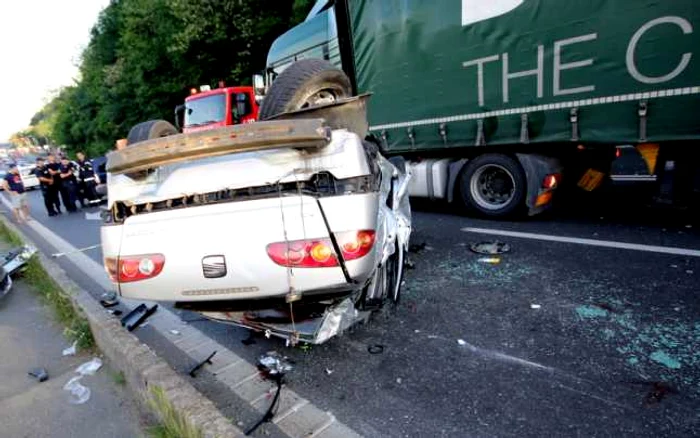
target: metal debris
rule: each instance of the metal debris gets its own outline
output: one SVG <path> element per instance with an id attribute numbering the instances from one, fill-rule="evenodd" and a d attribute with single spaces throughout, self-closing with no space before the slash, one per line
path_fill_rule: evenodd
<path id="1" fill-rule="evenodd" d="M 34 368 L 29 371 L 28 374 L 33 377 L 37 378 L 39 382 L 43 382 L 47 380 L 48 380 L 49 376 L 47 371 L 43 368 Z"/>
<path id="2" fill-rule="evenodd" d="M 211 359 L 216 355 L 217 351 L 215 350 L 205 359 L 197 364 L 190 370 L 188 374 L 192 377 L 196 377 L 196 372 L 200 369 L 206 364 L 212 364 Z"/>
<path id="3" fill-rule="evenodd" d="M 499 264 L 501 261 L 501 259 L 497 257 L 491 257 L 489 258 L 479 258 L 478 261 L 482 263 L 489 264 Z"/>
<path id="4" fill-rule="evenodd" d="M 507 253 L 511 250 L 510 246 L 506 243 L 501 242 L 497 241 L 491 242 L 483 242 L 477 243 L 470 245 L 470 250 L 476 253 L 481 254 L 486 254 L 490 255 Z"/>
<path id="5" fill-rule="evenodd" d="M 368 346 L 367 350 L 369 353 L 374 355 L 383 353 L 385 347 L 381 344 L 374 344 L 369 346 Z"/>

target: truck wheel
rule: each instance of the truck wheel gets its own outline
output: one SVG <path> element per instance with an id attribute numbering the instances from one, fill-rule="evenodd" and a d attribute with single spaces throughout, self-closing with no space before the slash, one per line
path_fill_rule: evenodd
<path id="1" fill-rule="evenodd" d="M 465 206 L 470 210 L 493 218 L 508 216 L 514 214 L 523 206 L 527 191 L 525 174 L 519 163 L 514 159 L 508 156 L 500 154 L 484 154 L 469 162 L 460 176 L 460 191 Z"/>
<path id="2" fill-rule="evenodd" d="M 164 120 L 152 120 L 150 121 L 143 122 L 132 127 L 128 135 L 127 140 L 129 145 L 147 140 L 178 134 L 178 130 L 170 123 Z"/>
<path id="3" fill-rule="evenodd" d="M 297 62 L 288 67 L 275 79 L 263 101 L 259 113 L 259 120 L 266 120 L 281 113 L 334 102 L 338 99 L 348 97 L 352 94 L 350 81 L 346 74 L 327 61 L 318 59 L 306 59 Z"/>

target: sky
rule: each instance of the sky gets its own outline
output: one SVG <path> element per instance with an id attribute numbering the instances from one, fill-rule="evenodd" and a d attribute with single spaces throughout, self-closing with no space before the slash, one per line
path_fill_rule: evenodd
<path id="1" fill-rule="evenodd" d="M 96 22 L 100 11 L 109 4 L 109 0 L 0 0 L 0 82 L 2 86 L 0 94 L 0 143 L 7 141 L 12 134 L 27 127 L 31 118 L 50 98 L 53 92 L 63 86 L 72 84 L 78 72 L 76 66 L 83 48 L 87 45 L 91 28 Z"/>

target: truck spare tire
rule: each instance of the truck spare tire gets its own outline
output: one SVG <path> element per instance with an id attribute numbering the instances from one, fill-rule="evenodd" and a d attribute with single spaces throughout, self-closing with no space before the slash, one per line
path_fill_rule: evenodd
<path id="1" fill-rule="evenodd" d="M 345 73 L 327 61 L 319 59 L 305 59 L 294 63 L 286 69 L 275 79 L 263 101 L 259 113 L 259 120 L 266 120 L 278 114 L 333 102 L 339 99 L 352 96 L 352 88 L 349 79 Z"/>
<path id="2" fill-rule="evenodd" d="M 127 139 L 129 145 L 147 140 L 178 134 L 178 130 L 170 123 L 164 120 L 151 120 L 149 121 L 143 122 L 133 126 L 129 132 Z"/>

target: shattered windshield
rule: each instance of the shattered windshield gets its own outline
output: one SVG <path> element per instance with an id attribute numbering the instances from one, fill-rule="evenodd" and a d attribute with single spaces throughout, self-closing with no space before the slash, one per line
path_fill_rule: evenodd
<path id="1" fill-rule="evenodd" d="M 189 101 L 185 103 L 185 126 L 189 127 L 208 124 L 224 120 L 226 111 L 226 105 L 225 94 L 221 93 Z"/>

